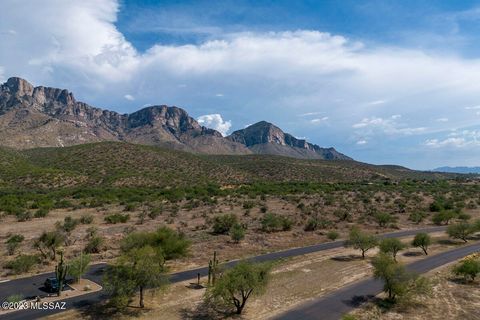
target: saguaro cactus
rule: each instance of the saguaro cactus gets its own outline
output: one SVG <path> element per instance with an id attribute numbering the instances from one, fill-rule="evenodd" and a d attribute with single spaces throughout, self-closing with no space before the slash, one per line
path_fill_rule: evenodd
<path id="1" fill-rule="evenodd" d="M 217 258 L 217 254 L 215 250 L 214 253 L 213 260 L 210 260 L 209 262 L 208 277 L 208 285 L 215 285 L 216 277 L 218 272 L 218 268 L 219 262 Z"/>
<path id="2" fill-rule="evenodd" d="M 55 266 L 55 271 L 56 279 L 58 284 L 58 288 L 57 295 L 60 296 L 62 291 L 64 282 L 68 272 L 68 268 L 69 268 L 67 264 L 64 264 L 63 253 L 63 251 L 60 251 L 60 261 L 56 267 Z"/>

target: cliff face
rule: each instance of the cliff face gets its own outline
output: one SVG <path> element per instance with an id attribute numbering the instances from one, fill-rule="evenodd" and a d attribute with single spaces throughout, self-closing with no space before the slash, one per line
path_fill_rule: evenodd
<path id="1" fill-rule="evenodd" d="M 333 148 L 322 148 L 284 132 L 273 124 L 262 121 L 242 130 L 235 131 L 228 137 L 224 138 L 218 131 L 202 126 L 183 109 L 161 105 L 148 107 L 130 114 L 123 114 L 94 107 L 76 100 L 68 90 L 41 86 L 35 87 L 22 78 L 11 78 L 0 86 L 0 145 L 21 149 L 40 147 L 57 147 L 104 141 L 119 141 L 167 147 L 192 152 L 211 154 L 270 154 L 309 159 L 350 160 L 350 158 L 338 152 Z"/>
<path id="2" fill-rule="evenodd" d="M 244 129 L 233 132 L 227 139 L 243 144 L 257 154 L 267 154 L 280 155 L 298 158 L 313 159 L 340 160 L 352 160 L 349 157 L 340 153 L 333 148 L 322 148 L 317 145 L 309 143 L 305 140 L 296 138 L 289 134 L 284 132 L 279 128 L 272 124 L 265 121 L 261 121 Z"/>
<path id="3" fill-rule="evenodd" d="M 223 138 L 219 132 L 202 126 L 184 110 L 176 107 L 160 106 L 151 106 L 130 114 L 124 115 L 90 106 L 82 102 L 76 101 L 72 93 L 62 89 L 42 87 L 34 87 L 25 80 L 18 78 L 11 78 L 0 87 L 0 144 L 20 149 L 37 147 L 62 146 L 110 140 L 165 146 L 188 151 L 215 154 L 246 154 L 251 153 L 246 147 Z"/>

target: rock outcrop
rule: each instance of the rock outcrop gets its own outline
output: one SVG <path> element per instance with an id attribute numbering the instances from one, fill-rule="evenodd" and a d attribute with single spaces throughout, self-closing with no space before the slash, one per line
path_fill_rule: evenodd
<path id="1" fill-rule="evenodd" d="M 123 114 L 94 107 L 76 100 L 69 90 L 39 86 L 35 87 L 23 79 L 15 77 L 0 86 L 0 145 L 20 149 L 40 147 L 58 147 L 102 141 L 122 141 L 141 144 L 162 146 L 190 152 L 210 154 L 231 154 L 236 155 L 253 154 L 269 154 L 308 159 L 349 160 L 351 159 L 332 148 L 323 148 L 296 138 L 270 123 L 262 121 L 247 128 L 233 132 L 230 136 L 225 138 L 218 131 L 202 126 L 184 110 L 174 106 L 170 107 L 165 105 L 150 106 L 130 114 Z"/>
<path id="2" fill-rule="evenodd" d="M 298 158 L 311 159 L 342 160 L 353 160 L 349 157 L 340 153 L 333 148 L 322 148 L 317 145 L 309 143 L 303 139 L 298 139 L 291 135 L 283 132 L 280 128 L 266 121 L 261 121 L 244 129 L 233 132 L 227 139 L 243 144 L 256 154 L 267 154 L 280 155 Z"/>

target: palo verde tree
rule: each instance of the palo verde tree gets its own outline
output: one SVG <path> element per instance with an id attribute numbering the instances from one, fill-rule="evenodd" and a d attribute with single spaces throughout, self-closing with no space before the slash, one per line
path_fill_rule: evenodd
<path id="1" fill-rule="evenodd" d="M 384 290 L 388 295 L 388 299 L 392 301 L 397 297 L 395 296 L 403 294 L 406 289 L 405 285 L 410 279 L 410 277 L 403 266 L 395 262 L 391 256 L 381 253 L 372 259 L 372 263 L 374 270 L 374 277 L 377 279 L 381 279 L 384 283 Z"/>
<path id="2" fill-rule="evenodd" d="M 118 308 L 126 307 L 132 297 L 138 290 L 140 293 L 139 307 L 144 307 L 144 292 L 145 288 L 149 288 L 153 289 L 162 287 L 167 283 L 165 273 L 167 271 L 164 261 L 187 255 L 190 243 L 183 234 L 178 233 L 166 227 L 162 227 L 153 232 L 137 232 L 127 235 L 123 240 L 121 244 L 121 249 L 122 255 L 118 258 L 116 263 L 107 270 L 104 278 L 106 289 L 111 295 L 111 303 Z"/>
<path id="3" fill-rule="evenodd" d="M 124 254 L 135 248 L 140 248 L 148 245 L 153 248 L 161 251 L 164 259 L 164 261 L 179 258 L 187 255 L 189 250 L 190 242 L 185 236 L 184 234 L 176 232 L 168 227 L 160 227 L 154 232 L 137 232 L 131 233 L 124 238 L 121 244 L 121 250 Z"/>
<path id="4" fill-rule="evenodd" d="M 456 239 L 460 239 L 464 241 L 465 243 L 468 242 L 468 237 L 472 235 L 475 231 L 474 226 L 473 226 L 467 222 L 462 222 L 450 225 L 449 225 L 447 229 L 447 233 L 451 238 Z"/>
<path id="5" fill-rule="evenodd" d="M 412 246 L 416 247 L 420 247 L 427 256 L 428 254 L 428 248 L 431 244 L 432 241 L 430 236 L 426 233 L 419 233 L 417 234 L 416 234 L 412 242 Z"/>
<path id="6" fill-rule="evenodd" d="M 17 249 L 21 244 L 24 240 L 24 236 L 19 234 L 17 234 L 9 236 L 6 242 L 7 250 L 9 255 L 13 255 Z"/>
<path id="7" fill-rule="evenodd" d="M 241 314 L 249 298 L 253 295 L 259 295 L 265 292 L 269 280 L 269 276 L 271 268 L 270 264 L 263 264 L 241 261 L 234 267 L 225 271 L 212 287 L 207 290 L 206 296 L 206 300 L 217 306 L 231 308 L 235 308 L 236 314 Z"/>
<path id="8" fill-rule="evenodd" d="M 394 260 L 395 261 L 396 261 L 396 257 L 398 252 L 402 250 L 407 246 L 403 243 L 397 238 L 386 238 L 381 241 L 379 245 L 380 252 L 387 254 L 390 254 Z"/>
<path id="9" fill-rule="evenodd" d="M 50 258 L 52 260 L 56 260 L 56 254 L 57 248 L 63 244 L 64 240 L 63 235 L 56 231 L 46 232 L 45 230 L 38 239 L 34 241 L 34 246 L 40 253 L 44 259 Z"/>
<path id="10" fill-rule="evenodd" d="M 387 293 L 389 302 L 395 302 L 399 299 L 405 299 L 409 298 L 414 294 L 426 294 L 430 290 L 430 286 L 426 278 L 419 277 L 415 274 L 407 272 L 404 266 L 396 262 L 391 256 L 384 253 L 381 253 L 372 259 L 372 264 L 374 268 L 374 277 L 383 281 L 384 285 L 383 290 Z"/>
<path id="11" fill-rule="evenodd" d="M 480 274 L 480 261 L 477 257 L 477 259 L 473 258 L 467 258 L 462 261 L 457 265 L 454 267 L 453 272 L 455 275 L 459 275 L 463 276 L 466 282 L 470 280 L 474 281 L 478 274 Z"/>
<path id="12" fill-rule="evenodd" d="M 381 227 L 386 227 L 389 223 L 394 222 L 395 218 L 395 217 L 388 213 L 384 212 L 378 212 L 374 217 L 380 228 Z"/>
<path id="13" fill-rule="evenodd" d="M 82 251 L 79 256 L 74 259 L 70 261 L 69 265 L 68 274 L 74 278 L 75 282 L 79 282 L 81 278 L 82 274 L 83 276 L 87 270 L 91 260 L 91 256 L 88 254 L 84 254 Z"/>
<path id="14" fill-rule="evenodd" d="M 353 227 L 349 234 L 349 238 L 345 242 L 345 247 L 350 247 L 361 250 L 362 254 L 362 259 L 365 259 L 365 253 L 369 250 L 377 246 L 378 242 L 377 238 L 373 235 L 366 233 L 362 231 L 357 227 Z"/>
<path id="15" fill-rule="evenodd" d="M 127 253 L 119 257 L 115 265 L 108 268 L 104 278 L 105 287 L 108 293 L 110 293 L 112 298 L 111 301 L 117 307 L 126 307 L 138 289 L 140 295 L 139 302 L 139 307 L 144 308 L 144 290 L 147 288 L 157 289 L 167 284 L 167 279 L 165 273 L 166 269 L 163 266 L 163 257 L 160 251 L 153 248 L 149 245 L 139 248 L 133 248 Z"/>
<path id="16" fill-rule="evenodd" d="M 237 223 L 230 229 L 230 234 L 231 238 L 235 243 L 239 243 L 245 236 L 245 230 L 243 226 Z"/>

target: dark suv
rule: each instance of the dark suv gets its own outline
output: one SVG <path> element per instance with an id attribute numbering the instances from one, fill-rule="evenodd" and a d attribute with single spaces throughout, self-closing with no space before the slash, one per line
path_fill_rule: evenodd
<path id="1" fill-rule="evenodd" d="M 52 278 L 47 278 L 45 282 L 44 281 L 44 286 L 47 291 L 51 293 L 58 292 L 59 285 L 58 280 L 54 277 L 50 277 Z M 64 282 L 63 286 L 62 291 L 64 290 L 66 286 Z"/>

